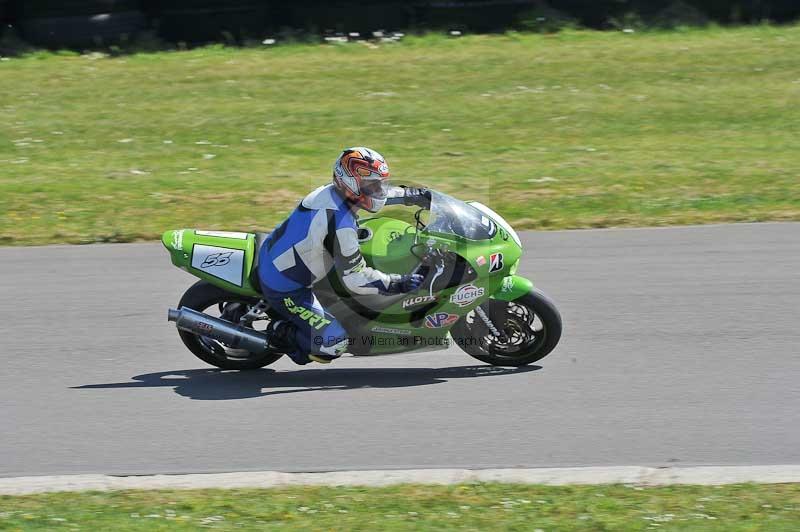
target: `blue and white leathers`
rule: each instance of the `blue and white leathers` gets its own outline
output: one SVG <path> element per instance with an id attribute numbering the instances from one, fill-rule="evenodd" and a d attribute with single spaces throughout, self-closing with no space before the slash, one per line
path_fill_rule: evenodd
<path id="1" fill-rule="evenodd" d="M 354 294 L 388 294 L 393 282 L 401 278 L 396 274 L 386 274 L 367 266 L 359 248 L 355 214 L 347 202 L 331 184 L 317 189 L 304 198 L 290 216 L 271 233 L 260 249 L 258 273 L 264 295 L 271 307 L 297 326 L 295 346 L 301 351 L 292 357 L 297 363 L 307 363 L 309 353 L 319 353 L 329 356 L 336 356 L 346 349 L 346 334 L 340 323 L 322 307 L 312 291 L 312 286 L 336 268 L 345 287 Z"/>

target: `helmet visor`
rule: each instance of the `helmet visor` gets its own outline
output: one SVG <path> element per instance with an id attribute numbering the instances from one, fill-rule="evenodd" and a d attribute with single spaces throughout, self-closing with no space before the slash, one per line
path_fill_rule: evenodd
<path id="1" fill-rule="evenodd" d="M 376 179 L 366 179 L 362 180 L 361 189 L 364 194 L 375 199 L 383 199 L 387 197 L 390 187 L 389 180 L 384 178 L 378 178 Z"/>

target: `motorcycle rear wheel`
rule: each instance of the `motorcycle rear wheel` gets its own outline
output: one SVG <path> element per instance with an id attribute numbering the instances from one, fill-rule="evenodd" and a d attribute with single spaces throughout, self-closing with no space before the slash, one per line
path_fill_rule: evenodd
<path id="1" fill-rule="evenodd" d="M 244 370 L 257 369 L 271 364 L 279 359 L 284 353 L 269 351 L 258 354 L 239 349 L 232 349 L 218 341 L 200 336 L 184 330 L 178 330 L 181 339 L 186 347 L 197 357 L 207 363 L 222 369 L 231 370 Z M 237 310 L 230 305 L 237 304 L 242 305 L 242 310 L 254 304 L 259 300 L 233 294 L 205 281 L 198 281 L 185 292 L 179 303 L 179 307 L 186 307 L 196 311 L 203 312 L 216 307 L 222 311 Z"/>
<path id="2" fill-rule="evenodd" d="M 534 289 L 528 293 L 510 302 L 490 300 L 481 306 L 496 327 L 505 337 L 497 338 L 473 309 L 453 326 L 450 332 L 459 347 L 472 357 L 492 365 L 501 366 L 521 366 L 530 364 L 542 359 L 554 349 L 560 340 L 562 329 L 561 317 L 554 303 L 541 291 Z"/>

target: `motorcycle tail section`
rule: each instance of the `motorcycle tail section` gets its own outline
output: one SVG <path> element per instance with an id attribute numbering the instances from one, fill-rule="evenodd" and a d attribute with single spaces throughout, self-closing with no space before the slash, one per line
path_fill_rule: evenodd
<path id="1" fill-rule="evenodd" d="M 253 270 L 257 255 L 256 237 L 253 233 L 206 231 L 188 229 L 166 231 L 162 236 L 162 243 L 170 253 L 172 264 L 204 280 L 235 293 L 257 297 L 259 293 L 256 282 L 252 281 Z"/>

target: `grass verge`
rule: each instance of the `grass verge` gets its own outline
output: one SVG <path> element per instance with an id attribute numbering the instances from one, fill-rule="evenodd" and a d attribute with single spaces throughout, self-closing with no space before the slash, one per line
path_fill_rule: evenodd
<path id="1" fill-rule="evenodd" d="M 478 530 L 726 530 L 797 530 L 800 525 L 800 484 L 766 485 L 747 484 L 718 487 L 684 486 L 649 488 L 622 485 L 553 487 L 498 484 L 465 484 L 453 486 L 431 486 L 409 485 L 381 488 L 297 488 L 253 490 L 147 491 L 64 493 L 0 498 L 0 530 L 29 530 L 83 528 L 94 530 L 194 530 L 200 527 L 227 530 L 232 529 L 375 530 L 465 529 Z"/>
<path id="2" fill-rule="evenodd" d="M 800 27 L 761 27 L 644 33 L 567 31 L 552 35 L 471 36 L 454 40 L 432 34 L 392 44 L 292 45 L 260 49 L 207 48 L 116 57 L 41 53 L 0 62 L 0 245 L 152 239 L 170 227 L 195 227 L 236 230 L 269 229 L 290 210 L 300 196 L 328 179 L 332 162 L 345 145 L 369 145 L 384 153 L 398 179 L 425 184 L 487 203 L 521 228 L 569 228 L 800 219 Z"/>

